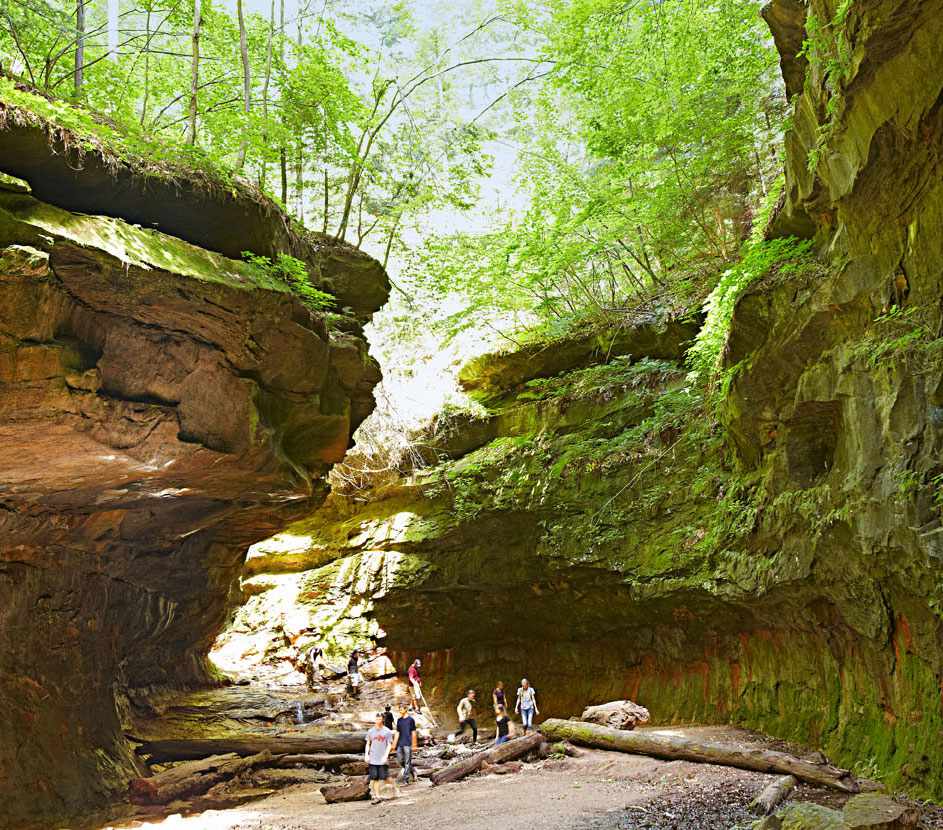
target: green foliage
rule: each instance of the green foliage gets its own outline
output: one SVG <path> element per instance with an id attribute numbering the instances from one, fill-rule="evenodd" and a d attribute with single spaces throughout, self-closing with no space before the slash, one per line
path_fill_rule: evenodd
<path id="1" fill-rule="evenodd" d="M 688 354 L 688 361 L 694 373 L 704 382 L 717 379 L 721 364 L 721 358 L 727 339 L 736 304 L 748 289 L 762 279 L 787 280 L 815 268 L 811 241 L 801 241 L 791 237 L 749 243 L 745 246 L 741 260 L 724 272 L 705 303 L 705 322 Z M 729 367 L 719 385 L 722 389 L 738 367 Z"/>
<path id="2" fill-rule="evenodd" d="M 852 65 L 851 49 L 846 30 L 847 18 L 853 7 L 853 0 L 841 0 L 831 21 L 824 22 L 814 13 L 808 14 L 806 22 L 806 32 L 807 36 L 799 55 L 807 59 L 813 72 L 821 73 L 828 96 L 826 104 L 826 120 L 819 125 L 816 145 L 808 154 L 808 170 L 815 173 L 823 152 L 836 128 L 841 111 L 843 86 L 850 77 Z"/>
<path id="3" fill-rule="evenodd" d="M 336 300 L 332 295 L 319 289 L 312 285 L 307 267 L 304 262 L 284 253 L 279 253 L 273 262 L 269 257 L 257 255 L 250 251 L 242 251 L 243 259 L 267 277 L 287 286 L 296 294 L 309 309 L 316 312 L 328 311 L 336 307 Z"/>
<path id="4" fill-rule="evenodd" d="M 516 138 L 527 146 L 519 158 L 519 182 L 527 204 L 477 233 L 451 233 L 432 238 L 411 258 L 409 276 L 429 293 L 462 292 L 465 309 L 441 322 L 445 332 L 454 333 L 483 314 L 504 320 L 549 324 L 557 331 L 586 319 L 613 325 L 644 306 L 677 311 L 700 303 L 723 267 L 737 256 L 761 192 L 760 183 L 774 178 L 775 154 L 756 152 L 757 143 L 774 142 L 785 102 L 768 93 L 777 69 L 776 57 L 754 7 L 732 0 L 709 4 L 686 0 L 670 3 L 623 3 L 618 0 L 548 0 L 544 5 L 519 11 L 519 22 L 542 40 L 542 57 L 553 69 L 545 86 L 518 92 Z"/>
<path id="5" fill-rule="evenodd" d="M 915 371 L 937 365 L 943 349 L 943 338 L 937 337 L 928 321 L 927 310 L 917 306 L 905 308 L 895 305 L 886 312 L 878 316 L 869 332 L 855 344 L 852 350 L 853 359 L 865 361 L 869 367 L 874 368 L 886 363 L 903 359 L 910 359 L 920 364 L 914 366 Z"/>

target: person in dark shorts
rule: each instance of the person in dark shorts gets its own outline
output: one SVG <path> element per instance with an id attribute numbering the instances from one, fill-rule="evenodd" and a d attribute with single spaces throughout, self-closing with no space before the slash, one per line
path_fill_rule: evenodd
<path id="1" fill-rule="evenodd" d="M 498 706 L 496 720 L 496 733 L 495 746 L 502 744 L 510 740 L 513 735 L 513 725 L 506 711 L 506 706 Z"/>
<path id="2" fill-rule="evenodd" d="M 375 721 L 375 725 L 367 732 L 364 759 L 368 765 L 368 773 L 369 785 L 373 805 L 381 802 L 382 789 L 389 776 L 388 758 L 395 741 L 395 733 L 384 725 L 384 718 L 383 713 L 377 713 Z"/>
<path id="3" fill-rule="evenodd" d="M 418 734 L 415 720 L 410 714 L 408 706 L 402 705 L 400 715 L 396 723 L 396 732 L 395 745 L 397 756 L 402 768 L 402 778 L 403 784 L 410 784 L 410 777 L 415 782 L 416 776 L 412 766 L 412 760 L 413 754 L 418 745 Z"/>

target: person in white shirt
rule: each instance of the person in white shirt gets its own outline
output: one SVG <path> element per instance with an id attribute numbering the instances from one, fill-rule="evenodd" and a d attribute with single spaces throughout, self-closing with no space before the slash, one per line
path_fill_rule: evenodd
<path id="1" fill-rule="evenodd" d="M 532 728 L 534 714 L 539 715 L 539 711 L 536 701 L 536 692 L 525 677 L 521 682 L 521 686 L 517 689 L 517 699 L 515 711 L 521 715 L 523 726 L 523 731 L 526 735 L 529 728 Z"/>
<path id="2" fill-rule="evenodd" d="M 474 716 L 476 694 L 475 690 L 468 690 L 467 694 L 459 703 L 456 710 L 459 721 L 459 728 L 454 735 L 464 734 L 466 726 L 470 727 L 472 731 L 473 742 L 477 744 L 478 734 L 477 722 Z"/>

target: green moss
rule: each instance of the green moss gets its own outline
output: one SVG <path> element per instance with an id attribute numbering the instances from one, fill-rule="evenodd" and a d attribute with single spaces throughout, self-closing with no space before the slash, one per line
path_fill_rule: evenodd
<path id="1" fill-rule="evenodd" d="M 246 188 L 234 180 L 232 171 L 219 166 L 197 147 L 158 140 L 143 133 L 119 130 L 104 118 L 83 107 L 59 99 L 49 98 L 17 88 L 13 80 L 7 77 L 0 78 L 0 128 L 6 123 L 34 125 L 63 140 L 65 144 L 80 153 L 96 153 L 113 166 L 126 165 L 146 175 L 169 179 L 200 180 L 208 187 L 223 189 Z"/>
<path id="2" fill-rule="evenodd" d="M 246 263 L 230 259 L 154 230 L 131 225 L 119 219 L 71 213 L 28 197 L 0 195 L 0 235 L 15 237 L 49 234 L 86 248 L 99 249 L 125 264 L 146 270 L 157 269 L 206 282 L 216 283 L 240 289 L 262 289 L 279 292 L 289 292 L 288 286 Z"/>

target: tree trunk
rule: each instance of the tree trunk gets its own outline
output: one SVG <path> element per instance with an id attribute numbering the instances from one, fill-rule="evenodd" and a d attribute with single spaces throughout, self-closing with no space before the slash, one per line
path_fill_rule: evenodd
<path id="1" fill-rule="evenodd" d="M 755 815 L 764 816 L 772 814 L 783 800 L 784 801 L 796 786 L 799 781 L 792 775 L 785 775 L 777 778 L 773 781 L 750 803 L 749 808 Z"/>
<path id="2" fill-rule="evenodd" d="M 281 755 L 276 758 L 272 766 L 283 768 L 289 768 L 299 765 L 303 767 L 312 767 L 332 769 L 336 769 L 347 764 L 363 762 L 363 754 L 325 753 L 321 753 L 306 753 Z"/>
<path id="3" fill-rule="evenodd" d="M 76 44 L 74 78 L 74 93 L 76 98 L 80 97 L 83 90 L 84 74 L 85 52 L 85 34 L 86 30 L 85 13 L 85 0 L 77 0 L 76 7 Z"/>
<path id="4" fill-rule="evenodd" d="M 165 804 L 203 794 L 217 784 L 260 766 L 270 765 L 273 759 L 269 752 L 264 752 L 242 759 L 236 754 L 228 754 L 182 764 L 148 778 L 133 779 L 129 784 L 129 796 L 132 803 L 148 805 Z"/>
<path id="5" fill-rule="evenodd" d="M 201 31 L 201 0 L 194 0 L 194 17 L 192 35 L 191 84 L 189 107 L 189 119 L 187 143 L 195 146 L 197 139 L 198 97 L 199 87 L 199 64 L 200 60 L 199 43 Z"/>
<path id="6" fill-rule="evenodd" d="M 650 715 L 647 709 L 629 700 L 619 700 L 599 705 L 586 707 L 581 715 L 580 720 L 622 730 L 633 730 L 637 724 L 643 724 L 649 721 Z"/>
<path id="7" fill-rule="evenodd" d="M 149 6 L 146 11 L 145 22 L 145 38 L 144 67 L 143 96 L 140 120 L 140 125 L 143 129 L 145 125 L 149 101 L 149 94 L 150 72 L 149 61 L 151 38 L 151 9 Z"/>
<path id="8" fill-rule="evenodd" d="M 250 65 L 248 52 L 246 27 L 242 0 L 236 0 L 237 15 L 240 39 L 240 52 L 243 74 L 243 107 L 246 118 L 243 127 L 243 138 L 241 142 L 236 164 L 237 170 L 242 170 L 245 164 L 247 149 L 247 140 L 245 136 L 248 129 L 248 124 L 251 107 L 251 84 Z"/>
<path id="9" fill-rule="evenodd" d="M 279 160 L 281 179 L 281 201 L 284 209 L 288 212 L 288 184 L 287 151 L 285 144 L 281 143 L 279 150 Z M 284 69 L 285 55 L 285 0 L 279 0 L 279 50 L 280 64 Z"/>
<path id="10" fill-rule="evenodd" d="M 851 793 L 860 792 L 860 786 L 850 772 L 825 764 L 812 763 L 784 753 L 751 746 L 702 742 L 687 738 L 653 734 L 649 732 L 628 732 L 576 721 L 549 719 L 540 725 L 540 732 L 553 741 L 566 740 L 579 745 L 643 755 L 672 760 L 682 760 L 723 765 L 762 772 L 774 772 L 794 775 L 797 779 Z"/>
<path id="11" fill-rule="evenodd" d="M 266 751 L 276 754 L 349 753 L 362 753 L 365 747 L 365 737 L 362 731 L 316 737 L 275 737 L 261 736 L 252 738 L 172 740 L 161 740 L 145 742 L 136 748 L 136 754 L 148 756 L 148 763 L 153 764 L 198 759 L 230 753 L 247 756 Z"/>
<path id="12" fill-rule="evenodd" d="M 503 744 L 467 756 L 434 773 L 430 777 L 432 784 L 436 785 L 455 782 L 479 771 L 484 763 L 497 764 L 517 759 L 536 749 L 547 739 L 538 732 L 528 735 L 513 739 Z"/>
<path id="13" fill-rule="evenodd" d="M 343 785 L 323 786 L 320 791 L 325 800 L 328 804 L 364 800 L 369 797 L 369 786 L 368 779 L 364 776 L 348 784 Z"/>
<path id="14" fill-rule="evenodd" d="M 118 57 L 118 34 L 119 12 L 118 0 L 108 0 L 107 5 L 107 36 L 108 58 L 112 61 L 117 61 Z"/>

